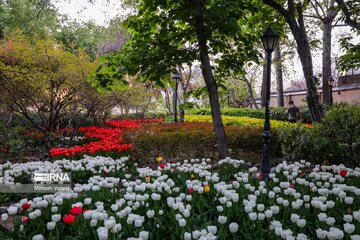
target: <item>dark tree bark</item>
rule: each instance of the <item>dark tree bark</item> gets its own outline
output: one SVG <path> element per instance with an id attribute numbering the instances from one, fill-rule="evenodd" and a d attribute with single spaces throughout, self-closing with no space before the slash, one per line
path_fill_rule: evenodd
<path id="1" fill-rule="evenodd" d="M 189 66 L 189 70 L 188 75 L 186 81 L 184 81 L 183 77 L 182 70 L 181 66 L 178 66 L 178 72 L 180 75 L 180 80 L 179 82 L 180 86 L 181 98 L 179 95 L 179 102 L 181 105 L 182 106 L 179 111 L 180 111 L 180 117 L 179 122 L 184 122 L 184 118 L 185 114 L 184 105 L 185 105 L 187 101 L 186 97 L 186 93 L 188 88 L 192 72 L 191 66 Z"/>
<path id="2" fill-rule="evenodd" d="M 323 22 L 323 36 L 322 38 L 323 42 L 322 63 L 323 63 L 322 70 L 322 75 L 323 95 L 323 103 L 330 105 L 330 99 L 329 95 L 330 91 L 329 90 L 329 86 L 327 80 L 331 77 L 332 73 L 331 68 L 331 35 L 332 29 L 331 22 Z"/>
<path id="3" fill-rule="evenodd" d="M 284 102 L 283 85 L 283 81 L 282 62 L 281 53 L 280 42 L 276 47 L 274 54 L 275 71 L 276 75 L 277 91 L 277 105 L 280 106 L 284 106 Z"/>
<path id="4" fill-rule="evenodd" d="M 308 17 L 317 19 L 321 21 L 323 34 L 322 39 L 323 44 L 322 59 L 322 73 L 323 99 L 323 103 L 330 105 L 330 91 L 328 83 L 328 79 L 331 77 L 332 73 L 331 50 L 332 32 L 333 22 L 339 10 L 334 8 L 335 0 L 333 0 L 326 2 L 320 2 L 316 0 L 312 0 L 310 3 L 315 11 L 316 12 Z"/>
<path id="5" fill-rule="evenodd" d="M 307 87 L 307 93 L 306 98 L 309 110 L 313 121 L 320 121 L 324 114 L 322 108 L 320 104 L 319 97 L 317 92 L 316 83 L 316 78 L 313 73 L 313 66 L 310 45 L 307 35 L 304 23 L 304 19 L 302 7 L 302 3 L 297 3 L 295 7 L 293 0 L 288 0 L 288 11 L 284 7 L 273 0 L 263 0 L 264 3 L 272 7 L 280 13 L 284 17 L 290 28 L 295 40 L 297 44 L 297 51 L 299 55 L 302 66 L 303 72 Z"/>
<path id="6" fill-rule="evenodd" d="M 213 75 L 212 71 L 208 52 L 207 39 L 205 28 L 204 17 L 204 2 L 201 0 L 192 0 L 193 7 L 196 12 L 195 19 L 195 27 L 200 55 L 200 59 L 202 72 L 207 88 L 209 95 L 210 105 L 211 107 L 213 124 L 216 138 L 217 148 L 220 158 L 224 158 L 227 156 L 228 152 L 227 142 L 221 115 L 218 93 L 218 87 Z"/>

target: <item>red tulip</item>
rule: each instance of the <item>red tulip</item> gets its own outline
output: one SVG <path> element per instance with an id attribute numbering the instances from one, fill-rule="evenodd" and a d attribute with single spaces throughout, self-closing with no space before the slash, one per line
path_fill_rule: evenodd
<path id="1" fill-rule="evenodd" d="M 75 220 L 75 216 L 71 214 L 66 215 L 63 219 L 63 220 L 65 223 L 71 225 L 69 224 L 73 224 Z"/>
<path id="2" fill-rule="evenodd" d="M 160 164 L 160 168 L 163 169 L 164 169 L 166 165 L 164 164 Z"/>
<path id="3" fill-rule="evenodd" d="M 8 149 L 7 148 L 3 148 L 2 151 L 4 153 L 8 153 Z"/>
<path id="4" fill-rule="evenodd" d="M 75 215 L 75 216 L 80 214 L 81 212 L 82 214 L 82 208 L 78 206 L 74 206 L 69 212 L 74 215 Z"/>
<path id="5" fill-rule="evenodd" d="M 23 224 L 27 223 L 29 221 L 29 217 L 25 216 L 22 216 L 21 220 Z"/>
<path id="6" fill-rule="evenodd" d="M 189 188 L 188 191 L 190 194 L 194 193 L 194 192 L 193 188 Z"/>
<path id="7" fill-rule="evenodd" d="M 341 170 L 339 173 L 341 177 L 345 177 L 347 175 L 347 171 L 345 170 Z"/>
<path id="8" fill-rule="evenodd" d="M 32 204 L 26 203 L 22 205 L 22 208 L 25 210 L 29 209 L 31 205 Z"/>

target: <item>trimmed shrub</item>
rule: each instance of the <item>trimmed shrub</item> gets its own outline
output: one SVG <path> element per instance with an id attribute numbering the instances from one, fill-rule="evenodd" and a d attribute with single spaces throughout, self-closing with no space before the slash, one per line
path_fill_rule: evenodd
<path id="1" fill-rule="evenodd" d="M 256 118 L 244 117 L 222 116 L 223 124 L 226 126 L 249 126 L 261 129 L 263 129 L 264 125 L 264 119 Z M 190 116 L 185 116 L 185 121 L 188 122 L 212 122 L 212 117 L 208 115 L 188 115 Z M 272 120 L 270 122 L 272 131 L 273 130 L 275 130 L 281 127 L 288 126 L 293 126 L 297 124 L 298 123 L 291 123 L 282 121 Z"/>
<path id="2" fill-rule="evenodd" d="M 239 116 L 244 117 L 259 118 L 264 119 L 265 117 L 265 110 L 263 109 L 238 108 L 237 108 L 223 108 L 221 111 L 223 116 Z M 275 120 L 283 121 L 287 121 L 287 114 L 286 116 L 287 108 L 285 107 L 272 107 L 270 111 L 270 119 Z M 302 121 L 305 122 L 310 123 L 312 122 L 310 113 L 307 107 L 301 105 L 300 109 L 302 116 Z M 211 109 L 195 109 L 191 110 L 190 110 L 185 114 L 192 115 L 211 115 Z"/>
<path id="3" fill-rule="evenodd" d="M 216 142 L 212 124 L 208 122 L 188 122 L 179 124 L 165 123 L 160 123 L 148 124 L 139 129 L 128 131 L 124 130 L 123 138 L 128 143 L 134 143 L 134 147 L 145 160 L 154 159 L 158 156 L 162 156 L 168 159 L 184 159 L 210 157 L 217 157 L 217 151 L 215 147 Z M 238 150 L 250 151 L 260 153 L 262 148 L 262 129 L 250 126 L 226 126 L 225 129 L 229 148 L 234 152 Z M 273 134 L 273 147 L 272 152 L 279 154 L 280 150 L 277 139 L 277 134 Z"/>
<path id="4" fill-rule="evenodd" d="M 312 128 L 304 126 L 299 126 L 296 128 L 292 128 L 286 127 L 279 130 L 279 137 L 283 154 L 287 155 L 294 160 L 304 159 L 319 164 L 325 161 L 336 164 L 345 162 L 351 165 L 359 165 L 360 161 L 360 107 L 339 105 L 332 108 L 327 112 L 327 116 L 323 119 L 321 123 L 315 123 Z"/>

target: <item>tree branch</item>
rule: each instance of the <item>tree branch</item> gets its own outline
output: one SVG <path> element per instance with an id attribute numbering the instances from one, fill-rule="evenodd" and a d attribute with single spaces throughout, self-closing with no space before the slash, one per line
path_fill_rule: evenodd
<path id="1" fill-rule="evenodd" d="M 289 14 L 289 12 L 282 6 L 276 2 L 272 0 L 262 0 L 263 2 L 264 3 L 272 7 L 280 13 L 286 20 L 286 21 L 290 21 Z"/>
<path id="2" fill-rule="evenodd" d="M 355 20 L 351 18 L 351 14 L 348 7 L 345 3 L 344 0 L 335 0 L 340 8 L 343 12 L 345 16 L 345 23 L 349 26 L 354 28 L 358 30 L 360 30 L 360 23 L 359 23 Z"/>

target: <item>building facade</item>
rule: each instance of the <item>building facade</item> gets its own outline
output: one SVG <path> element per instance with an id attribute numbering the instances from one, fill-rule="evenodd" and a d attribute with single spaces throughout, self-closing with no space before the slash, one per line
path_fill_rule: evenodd
<path id="1" fill-rule="evenodd" d="M 333 99 L 333 103 L 347 103 L 352 105 L 356 105 L 360 106 L 360 74 L 353 74 L 351 75 L 346 75 L 338 78 L 337 85 L 333 87 L 332 95 Z M 296 106 L 307 105 L 306 98 L 306 90 L 293 90 L 291 91 L 284 91 L 284 100 L 285 106 L 288 106 L 288 101 L 292 100 Z M 277 106 L 277 93 L 272 93 L 270 97 L 270 106 L 273 107 Z M 322 88 L 318 88 L 318 93 L 321 103 L 323 100 L 323 93 Z M 259 104 L 260 104 L 260 99 L 258 100 Z"/>

